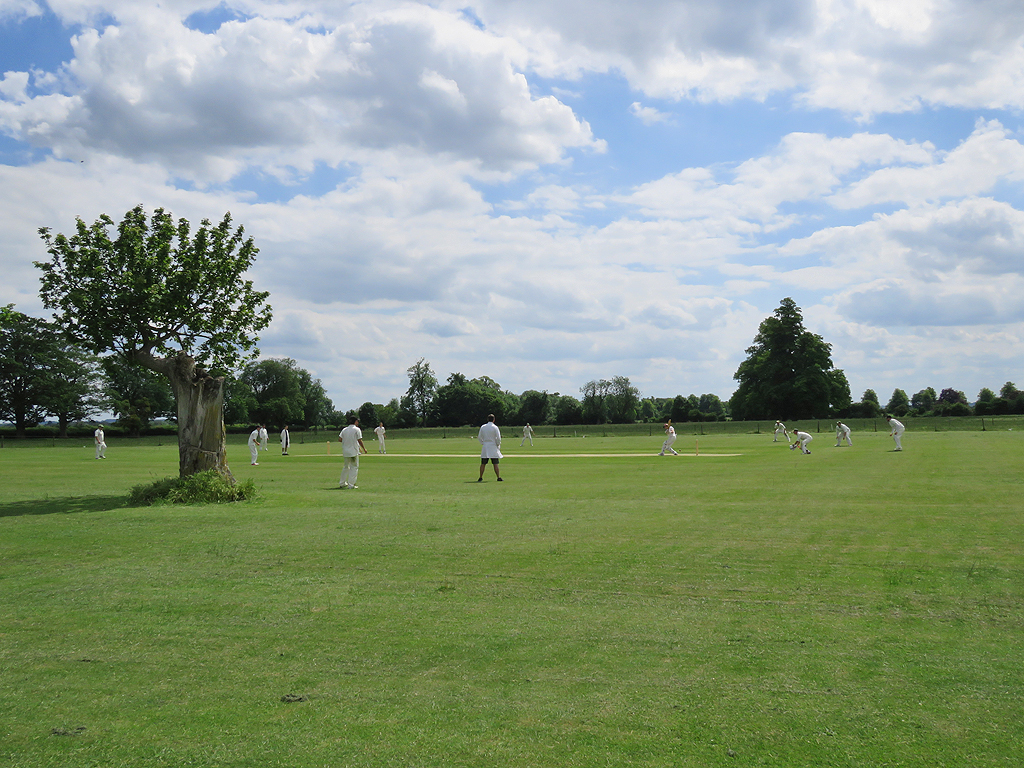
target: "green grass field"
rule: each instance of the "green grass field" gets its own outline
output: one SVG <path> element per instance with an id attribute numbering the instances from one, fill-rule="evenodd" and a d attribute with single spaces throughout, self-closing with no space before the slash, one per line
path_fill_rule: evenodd
<path id="1" fill-rule="evenodd" d="M 176 445 L 111 440 L 107 461 L 96 461 L 86 440 L 0 449 L 0 767 L 9 768 L 155 766 L 324 766 L 1013 766 L 1024 752 L 1024 502 L 1024 431 L 982 432 L 910 432 L 899 454 L 885 432 L 855 432 L 853 448 L 834 448 L 834 434 L 820 433 L 805 457 L 762 434 L 713 434 L 679 437 L 679 457 L 657 457 L 662 437 L 538 438 L 532 450 L 507 437 L 500 485 L 489 468 L 478 484 L 477 443 L 466 438 L 389 440 L 387 457 L 368 439 L 356 491 L 339 491 L 340 446 L 307 438 L 285 459 L 275 445 L 251 468 L 242 438 L 233 438 L 229 456 L 237 478 L 255 478 L 262 495 L 258 501 L 215 507 L 126 507 L 128 488 L 176 472 Z"/>

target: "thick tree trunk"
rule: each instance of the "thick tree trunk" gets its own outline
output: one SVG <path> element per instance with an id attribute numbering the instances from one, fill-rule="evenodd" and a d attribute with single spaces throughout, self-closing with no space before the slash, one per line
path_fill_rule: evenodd
<path id="1" fill-rule="evenodd" d="M 150 369 L 168 375 L 177 403 L 179 453 L 179 473 L 181 477 L 213 469 L 232 482 L 236 482 L 226 461 L 226 433 L 223 418 L 224 378 L 211 376 L 196 367 L 195 361 L 185 351 L 168 358 L 137 355 L 136 359 Z"/>

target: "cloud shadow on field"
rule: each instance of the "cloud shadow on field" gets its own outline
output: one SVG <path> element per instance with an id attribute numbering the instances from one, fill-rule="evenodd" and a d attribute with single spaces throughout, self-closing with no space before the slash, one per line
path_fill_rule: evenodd
<path id="1" fill-rule="evenodd" d="M 103 495 L 101 496 L 64 497 L 25 500 L 0 504 L 0 518 L 33 515 L 90 513 L 106 511 L 127 506 L 128 498 L 124 495 Z"/>

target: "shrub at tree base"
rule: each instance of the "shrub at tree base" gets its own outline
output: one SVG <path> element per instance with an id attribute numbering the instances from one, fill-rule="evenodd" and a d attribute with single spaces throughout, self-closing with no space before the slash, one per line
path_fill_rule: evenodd
<path id="1" fill-rule="evenodd" d="M 199 504 L 222 503 L 250 500 L 256 497 L 257 493 L 255 485 L 251 479 L 234 484 L 215 470 L 209 470 L 184 477 L 166 478 L 147 484 L 138 485 L 132 488 L 129 494 L 130 505 L 141 506 L 159 504 Z"/>

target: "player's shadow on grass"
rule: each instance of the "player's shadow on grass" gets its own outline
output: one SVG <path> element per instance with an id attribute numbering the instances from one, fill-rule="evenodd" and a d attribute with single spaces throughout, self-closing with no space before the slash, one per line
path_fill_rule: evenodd
<path id="1" fill-rule="evenodd" d="M 128 498 L 124 495 L 104 495 L 100 496 L 65 497 L 38 499 L 4 503 L 0 503 L 0 517 L 54 514 L 74 514 L 106 511 L 126 506 Z"/>

